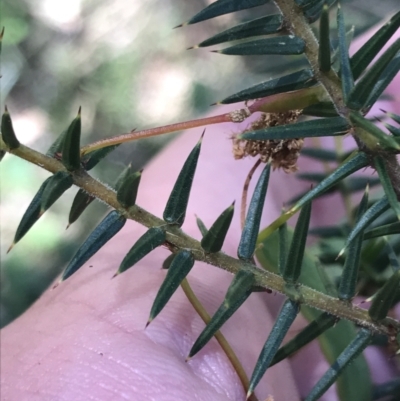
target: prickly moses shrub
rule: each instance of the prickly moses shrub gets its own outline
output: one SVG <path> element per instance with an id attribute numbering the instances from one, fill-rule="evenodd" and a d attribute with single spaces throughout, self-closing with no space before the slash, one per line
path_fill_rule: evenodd
<path id="1" fill-rule="evenodd" d="M 95 198 L 107 204 L 111 209 L 76 252 L 62 274 L 56 291 L 131 220 L 146 226 L 146 231 L 133 245 L 126 255 L 115 255 L 115 280 L 160 246 L 171 252 L 159 273 L 165 277 L 149 311 L 148 325 L 161 313 L 180 286 L 206 325 L 189 351 L 188 358 L 193 358 L 214 336 L 228 356 L 244 388 L 243 399 L 274 399 L 274 394 L 258 394 L 257 385 L 272 366 L 291 356 L 312 341 L 318 340 L 329 366 L 304 399 L 311 401 L 320 399 L 333 384 L 341 401 L 366 401 L 382 399 L 398 400 L 399 382 L 394 380 L 378 385 L 373 383 L 363 351 L 372 344 L 384 344 L 394 355 L 399 348 L 400 322 L 393 309 L 400 299 L 400 165 L 400 115 L 382 110 L 376 119 L 371 111 L 400 70 L 400 39 L 393 39 L 400 26 L 400 11 L 395 14 L 350 57 L 349 49 L 352 33 L 346 26 L 346 4 L 341 5 L 335 0 L 275 0 L 278 12 L 265 16 L 261 7 L 257 17 L 236 25 L 201 42 L 192 48 L 219 46 L 215 52 L 228 56 L 286 55 L 306 61 L 296 70 L 284 71 L 272 80 L 267 73 L 264 81 L 225 98 L 216 104 L 239 104 L 238 109 L 217 116 L 138 131 L 81 146 L 81 111 L 45 155 L 20 144 L 12 123 L 12 112 L 5 108 L 1 124 L 1 151 L 23 159 L 50 171 L 54 175 L 43 183 L 22 217 L 10 249 L 25 236 L 47 209 L 73 185 L 80 188 L 71 207 L 69 223 L 76 221 Z M 142 171 L 133 171 L 128 165 L 114 185 L 106 186 L 87 173 L 110 152 L 123 143 L 191 128 L 227 122 L 237 123 L 246 121 L 251 115 L 246 129 L 233 135 L 231 144 L 221 151 L 232 152 L 235 159 L 254 158 L 254 167 L 248 172 L 241 199 L 215 212 L 218 216 L 209 228 L 197 217 L 201 241 L 194 240 L 182 231 L 192 190 L 196 185 L 196 168 L 202 157 L 202 143 L 208 138 L 206 129 L 185 160 L 165 205 L 162 216 L 154 216 L 135 202 L 143 184 Z M 270 331 L 248 378 L 238 358 L 219 330 L 253 292 L 265 292 L 267 301 L 277 292 L 283 294 L 282 306 Z M 297 178 L 309 181 L 309 190 L 293 198 L 266 228 L 261 226 L 261 218 L 269 192 L 269 179 L 280 169 L 288 175 L 296 173 L 298 160 L 304 157 L 321 162 L 325 172 L 301 171 Z M 199 261 L 230 272 L 232 280 L 222 303 L 213 315 L 209 316 L 189 285 L 191 270 Z M 216 0 L 180 26 L 183 36 L 190 25 L 265 4 L 269 0 Z M 346 206 L 346 217 L 337 214 L 335 225 L 309 228 L 310 219 L 318 198 L 337 193 Z M 235 257 L 224 253 L 224 242 L 235 212 L 240 215 L 241 232 Z M 300 313 L 310 323 L 286 341 L 285 337 Z M 318 146 L 320 137 L 335 137 L 336 150 Z M 346 136 L 354 138 L 351 152 L 343 152 L 340 142 Z M 261 171 L 254 190 L 249 191 L 252 176 L 257 169 Z M 375 169 L 375 176 L 356 174 L 368 167 Z M 363 191 L 361 202 L 356 202 L 353 195 Z M 211 179 L 217 185 L 218 170 Z M 335 207 L 325 212 L 336 215 Z M 359 296 L 367 299 L 361 307 Z"/>

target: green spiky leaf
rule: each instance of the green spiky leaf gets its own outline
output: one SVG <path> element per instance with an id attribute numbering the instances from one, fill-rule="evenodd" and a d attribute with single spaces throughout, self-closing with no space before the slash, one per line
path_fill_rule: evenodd
<path id="1" fill-rule="evenodd" d="M 371 305 L 368 311 L 371 318 L 375 321 L 380 321 L 384 319 L 393 305 L 395 298 L 400 295 L 400 270 L 396 270 L 393 274 L 380 289 L 374 297 Z"/>
<path id="2" fill-rule="evenodd" d="M 102 160 L 110 153 L 117 148 L 121 144 L 116 144 L 118 145 L 113 145 L 101 148 L 88 153 L 87 153 L 82 157 L 81 162 L 86 171 L 88 171 L 92 169 Z"/>
<path id="3" fill-rule="evenodd" d="M 333 117 L 331 118 L 325 118 L 308 121 L 304 121 L 292 124 L 283 125 L 252 131 L 246 132 L 238 136 L 239 139 L 254 140 L 265 140 L 280 139 L 278 140 L 312 137 L 333 136 L 342 135 L 349 130 L 349 126 L 347 120 L 341 117 Z"/>
<path id="4" fill-rule="evenodd" d="M 291 326 L 299 311 L 299 304 L 290 300 L 286 300 L 277 318 L 265 344 L 258 359 L 250 380 L 249 391 L 248 389 L 247 398 L 251 395 L 264 374 L 270 365 L 287 332 Z"/>
<path id="5" fill-rule="evenodd" d="M 158 315 L 170 299 L 177 289 L 182 281 L 189 273 L 193 266 L 195 261 L 190 251 L 186 250 L 181 250 L 174 257 L 168 269 L 167 274 L 157 294 L 151 309 L 148 324 Z"/>
<path id="6" fill-rule="evenodd" d="M 309 324 L 300 332 L 287 343 L 278 350 L 273 359 L 270 365 L 270 367 L 289 357 L 293 354 L 318 337 L 327 330 L 331 328 L 337 321 L 336 317 L 325 312 L 322 313 L 314 320 Z"/>
<path id="7" fill-rule="evenodd" d="M 274 14 L 249 21 L 238 25 L 222 32 L 202 42 L 194 47 L 205 47 L 241 39 L 274 33 L 278 33 L 282 28 L 283 16 L 280 14 Z"/>
<path id="8" fill-rule="evenodd" d="M 40 214 L 42 214 L 48 209 L 62 196 L 64 192 L 72 186 L 73 182 L 73 177 L 68 172 L 64 171 L 59 171 L 52 176 L 48 182 L 42 194 L 41 199 L 41 203 Z"/>
<path id="9" fill-rule="evenodd" d="M 12 122 L 11 117 L 8 111 L 7 106 L 5 106 L 5 110 L 2 116 L 1 123 L 1 130 L 2 138 L 4 142 L 10 150 L 18 148 L 20 144 L 19 140 L 18 140 L 14 131 Z"/>
<path id="10" fill-rule="evenodd" d="M 373 35 L 356 53 L 352 56 L 350 61 L 354 79 L 358 79 L 368 66 L 382 49 L 389 40 L 397 30 L 400 26 L 400 12 L 397 12 L 394 16 Z"/>
<path id="11" fill-rule="evenodd" d="M 56 155 L 61 153 L 62 151 L 64 140 L 67 133 L 67 130 L 64 130 L 56 139 L 49 148 L 47 152 L 46 153 L 47 156 L 51 157 L 55 157 Z"/>
<path id="12" fill-rule="evenodd" d="M 203 237 L 207 234 L 208 230 L 203 221 L 196 215 L 196 223 L 198 228 Z"/>
<path id="13" fill-rule="evenodd" d="M 297 221 L 291 244 L 287 258 L 285 268 L 283 269 L 282 276 L 287 283 L 292 284 L 296 284 L 300 276 L 307 236 L 311 212 L 311 201 L 302 207 L 298 221 Z"/>
<path id="14" fill-rule="evenodd" d="M 175 256 L 174 252 L 173 254 L 171 254 L 164 260 L 162 264 L 162 268 L 166 270 L 169 269 L 170 266 Z"/>
<path id="15" fill-rule="evenodd" d="M 68 219 L 68 226 L 69 226 L 75 222 L 86 209 L 93 201 L 96 198 L 84 190 L 80 188 L 74 198 L 70 211 Z"/>
<path id="16" fill-rule="evenodd" d="M 347 104 L 351 109 L 360 110 L 365 106 L 370 95 L 376 83 L 386 68 L 394 58 L 400 49 L 400 39 L 397 39 L 384 53 L 356 84 L 351 92 L 350 92 Z"/>
<path id="17" fill-rule="evenodd" d="M 342 273 L 338 294 L 340 299 L 351 300 L 355 296 L 361 252 L 362 244 L 363 242 L 362 231 L 359 236 L 353 241 L 349 247 Z M 368 206 L 368 187 L 367 187 L 358 209 L 356 221 L 358 223 L 366 211 Z"/>
<path id="18" fill-rule="evenodd" d="M 337 12 L 337 21 L 339 41 L 339 52 L 340 56 L 342 91 L 343 93 L 344 101 L 347 102 L 348 96 L 354 86 L 354 80 L 351 69 L 346 40 L 346 35 L 344 19 L 342 11 L 339 4 Z"/>
<path id="19" fill-rule="evenodd" d="M 127 209 L 135 205 L 137 195 L 142 173 L 142 171 L 139 171 L 129 175 L 121 182 L 117 191 L 117 200 L 123 207 Z"/>
<path id="20" fill-rule="evenodd" d="M 200 152 L 202 139 L 204 134 L 203 131 L 202 137 L 191 152 L 185 162 L 180 172 L 166 205 L 163 215 L 163 219 L 168 223 L 178 225 L 179 227 L 183 224 L 189 199 L 191 188 L 195 173 Z"/>
<path id="21" fill-rule="evenodd" d="M 75 254 L 62 274 L 61 281 L 64 281 L 72 275 L 112 238 L 122 229 L 126 222 L 126 218 L 116 211 L 114 210 L 109 213 L 91 233 Z"/>
<path id="22" fill-rule="evenodd" d="M 270 0 L 217 0 L 191 18 L 189 21 L 179 26 L 184 26 L 190 24 L 194 24 L 206 20 L 219 16 L 226 14 L 259 6 L 267 3 Z"/>
<path id="23" fill-rule="evenodd" d="M 217 103 L 224 104 L 229 104 L 253 99 L 260 98 L 305 88 L 315 85 L 316 82 L 313 77 L 313 73 L 311 69 L 305 69 L 289 74 L 282 77 L 263 82 L 228 97 Z"/>
<path id="24" fill-rule="evenodd" d="M 166 239 L 166 234 L 164 230 L 160 227 L 152 227 L 146 231 L 146 233 L 141 236 L 132 247 L 122 261 L 116 274 L 117 275 L 122 273 L 134 265 L 144 257 L 156 248 L 160 246 L 165 243 Z"/>
<path id="25" fill-rule="evenodd" d="M 378 155 L 374 157 L 374 165 L 378 173 L 380 179 L 387 198 L 393 210 L 396 214 L 398 219 L 400 220 L 400 203 L 398 199 L 387 170 L 384 158 Z"/>
<path id="26" fill-rule="evenodd" d="M 188 358 L 190 358 L 200 351 L 211 339 L 214 335 L 222 326 L 246 300 L 250 296 L 254 280 L 254 275 L 246 270 L 240 270 L 235 276 L 228 289 L 223 302 L 218 309 L 199 336 L 190 350 Z"/>
<path id="27" fill-rule="evenodd" d="M 234 201 L 231 206 L 224 210 L 207 232 L 203 237 L 201 241 L 201 245 L 204 250 L 208 253 L 212 253 L 219 252 L 223 245 L 224 241 L 232 220 L 234 212 Z"/>
<path id="28" fill-rule="evenodd" d="M 254 253 L 260 226 L 261 217 L 265 201 L 266 194 L 269 181 L 271 164 L 267 164 L 263 170 L 256 185 L 248 210 L 237 253 L 240 259 L 248 260 L 251 259 Z"/>
<path id="29" fill-rule="evenodd" d="M 356 134 L 365 144 L 369 149 L 373 150 L 377 150 L 381 149 L 386 150 L 400 150 L 400 144 L 391 136 L 387 134 L 380 129 L 373 123 L 362 116 L 360 113 L 351 111 L 349 114 L 350 120 L 353 125 L 355 129 Z"/>
<path id="30" fill-rule="evenodd" d="M 356 337 L 346 348 L 314 387 L 304 401 L 317 401 L 329 388 L 337 379 L 338 377 L 349 364 L 362 353 L 365 348 L 370 344 L 372 337 L 372 333 L 363 327 L 358 333 Z"/>
<path id="31" fill-rule="evenodd" d="M 79 108 L 77 117 L 73 120 L 68 128 L 63 141 L 62 152 L 62 162 L 66 168 L 70 171 L 74 171 L 80 169 L 80 147 L 81 125 L 81 109 Z"/>
<path id="32" fill-rule="evenodd" d="M 364 233 L 364 240 L 370 239 L 378 237 L 391 235 L 396 234 L 400 234 L 400 222 L 394 222 L 396 223 L 389 224 L 374 228 L 369 230 Z"/>
<path id="33" fill-rule="evenodd" d="M 291 36 L 282 36 L 263 39 L 259 39 L 238 44 L 215 52 L 226 55 L 238 55 L 242 56 L 255 55 L 298 55 L 304 53 L 305 48 L 305 44 L 304 40 L 298 37 L 290 35 Z"/>

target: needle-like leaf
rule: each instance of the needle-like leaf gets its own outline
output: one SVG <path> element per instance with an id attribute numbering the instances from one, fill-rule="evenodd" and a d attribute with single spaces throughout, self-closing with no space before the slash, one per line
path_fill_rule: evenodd
<path id="1" fill-rule="evenodd" d="M 175 224 L 180 227 L 184 222 L 192 184 L 194 177 L 200 152 L 202 139 L 204 134 L 204 131 L 201 138 L 189 155 L 184 164 L 171 193 L 164 211 L 163 217 L 166 222 L 171 224 Z"/>
<path id="2" fill-rule="evenodd" d="M 73 120 L 68 128 L 63 141 L 62 152 L 62 162 L 66 168 L 70 171 L 78 170 L 80 167 L 80 147 L 81 125 L 81 107 L 79 109 L 77 117 Z"/>
<path id="3" fill-rule="evenodd" d="M 127 209 L 135 205 L 139 186 L 141 178 L 142 171 L 139 171 L 129 175 L 121 182 L 117 191 L 117 200 L 123 207 Z"/>
<path id="4" fill-rule="evenodd" d="M 260 223 L 270 176 L 270 164 L 268 163 L 263 170 L 256 185 L 248 210 L 237 253 L 240 259 L 248 260 L 251 259 L 254 253 L 260 226 Z"/>
<path id="5" fill-rule="evenodd" d="M 394 223 L 385 225 L 371 229 L 365 232 L 363 238 L 365 240 L 383 236 L 386 236 L 396 234 L 400 234 L 400 222 L 396 222 Z"/>
<path id="6" fill-rule="evenodd" d="M 9 149 L 15 149 L 19 147 L 20 143 L 16 136 L 15 132 L 14 131 L 12 122 L 11 117 L 8 111 L 7 106 L 5 106 L 5 110 L 2 116 L 1 123 L 1 131 L 2 139 Z"/>
<path id="7" fill-rule="evenodd" d="M 88 206 L 92 203 L 95 198 L 95 197 L 89 194 L 84 190 L 83 189 L 79 189 L 75 197 L 74 198 L 70 211 L 68 221 L 68 227 L 76 221 Z"/>
<path id="8" fill-rule="evenodd" d="M 122 229 L 126 222 L 126 218 L 118 213 L 117 211 L 113 210 L 106 216 L 88 237 L 78 250 L 62 274 L 61 281 L 64 281 L 77 271 L 87 261 L 112 238 Z"/>

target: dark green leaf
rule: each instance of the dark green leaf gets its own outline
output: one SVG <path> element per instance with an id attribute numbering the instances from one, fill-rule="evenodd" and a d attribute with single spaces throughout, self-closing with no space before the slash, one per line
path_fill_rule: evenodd
<path id="1" fill-rule="evenodd" d="M 372 338 L 372 333 L 363 327 L 358 333 L 356 337 L 346 348 L 318 382 L 305 399 L 305 401 L 317 401 L 329 388 L 337 379 L 342 372 L 352 361 L 358 357 L 369 344 Z"/>
<path id="2" fill-rule="evenodd" d="M 309 234 L 317 236 L 321 238 L 325 238 L 344 237 L 346 234 L 345 227 L 338 225 L 335 226 L 317 227 L 315 227 L 309 230 Z"/>
<path id="3" fill-rule="evenodd" d="M 241 91 L 222 100 L 219 104 L 229 104 L 253 99 L 266 97 L 272 95 L 296 90 L 310 87 L 316 83 L 313 77 L 313 73 L 311 69 L 305 69 L 284 76 L 261 83 Z"/>
<path id="4" fill-rule="evenodd" d="M 385 225 L 369 230 L 364 233 L 364 240 L 384 236 L 396 234 L 400 234 L 400 222 L 396 222 L 394 223 Z"/>
<path id="5" fill-rule="evenodd" d="M 373 204 L 364 214 L 356 224 L 351 232 L 347 238 L 345 247 L 342 250 L 339 255 L 340 257 L 344 252 L 344 251 L 352 242 L 358 236 L 363 232 L 366 227 L 367 227 L 384 212 L 389 209 L 390 205 L 386 196 L 385 196 Z"/>
<path id="6" fill-rule="evenodd" d="M 240 270 L 235 276 L 226 294 L 225 299 L 202 332 L 201 333 L 192 347 L 189 354 L 188 358 L 192 357 L 202 349 L 222 326 L 246 300 L 249 296 L 254 282 L 254 275 L 246 270 Z"/>
<path id="7" fill-rule="evenodd" d="M 270 365 L 270 367 L 289 357 L 293 354 L 318 337 L 327 330 L 331 328 L 337 321 L 336 317 L 325 312 L 322 313 L 292 339 L 278 350 L 273 359 Z"/>
<path id="8" fill-rule="evenodd" d="M 384 111 L 389 117 L 399 124 L 400 124 L 400 115 L 399 115 L 392 113 L 388 112 L 390 113 Z"/>
<path id="9" fill-rule="evenodd" d="M 394 136 L 400 137 L 400 129 L 393 126 L 389 124 L 384 124 L 385 126 L 392 134 Z"/>
<path id="10" fill-rule="evenodd" d="M 319 69 L 324 72 L 330 71 L 331 67 L 331 60 L 330 37 L 329 14 L 329 9 L 327 5 L 328 4 L 324 4 L 320 21 L 319 40 L 320 38 L 318 59 L 319 63 Z"/>
<path id="11" fill-rule="evenodd" d="M 51 176 L 42 194 L 41 199 L 41 203 L 40 214 L 43 214 L 46 210 L 50 208 L 54 202 L 55 202 L 62 196 L 64 192 L 72 186 L 73 182 L 73 177 L 68 172 L 64 171 L 60 171 Z"/>
<path id="12" fill-rule="evenodd" d="M 286 222 L 280 226 L 279 229 L 279 267 L 278 265 L 280 275 L 283 275 L 287 262 L 287 253 L 288 235 L 287 224 Z"/>
<path id="13" fill-rule="evenodd" d="M 68 128 L 63 141 L 62 152 L 62 162 L 66 168 L 70 171 L 78 170 L 80 167 L 80 147 L 81 125 L 81 109 L 79 109 L 77 117 L 73 120 Z"/>
<path id="14" fill-rule="evenodd" d="M 190 251 L 186 250 L 181 250 L 176 255 L 172 261 L 167 271 L 167 274 L 157 294 L 152 307 L 147 325 L 159 314 L 177 289 L 182 281 L 189 273 L 193 266 L 195 261 Z"/>
<path id="15" fill-rule="evenodd" d="M 310 24 L 316 21 L 320 18 L 324 4 L 328 4 L 327 5 L 329 9 L 337 0 L 319 0 L 319 1 L 314 4 L 314 5 L 308 7 L 307 6 L 304 14 Z"/>
<path id="16" fill-rule="evenodd" d="M 277 318 L 265 344 L 258 359 L 250 380 L 249 389 L 247 395 L 247 400 L 252 393 L 270 365 L 279 347 L 287 332 L 291 326 L 299 311 L 299 305 L 291 300 L 286 300 Z"/>
<path id="17" fill-rule="evenodd" d="M 11 117 L 8 111 L 7 106 L 5 106 L 5 110 L 2 116 L 1 125 L 1 132 L 3 141 L 10 150 L 18 148 L 20 144 L 19 140 L 18 140 L 14 131 L 12 122 Z"/>
<path id="18" fill-rule="evenodd" d="M 183 26 L 196 23 L 216 17 L 222 15 L 242 10 L 247 9 L 265 4 L 270 0 L 217 0 L 191 18 L 189 21 L 179 26 Z"/>
<path id="19" fill-rule="evenodd" d="M 395 139 L 380 129 L 373 123 L 365 118 L 358 112 L 351 111 L 349 114 L 350 120 L 355 128 L 356 135 L 360 138 L 369 149 L 374 150 L 384 149 L 385 150 L 400 150 L 400 143 L 397 143 Z"/>
<path id="20" fill-rule="evenodd" d="M 333 104 L 334 103 L 326 102 L 321 102 L 313 105 L 307 106 L 302 112 L 303 115 L 306 115 L 318 117 L 336 117 L 339 115 L 338 114 Z"/>
<path id="21" fill-rule="evenodd" d="M 375 321 L 380 321 L 384 319 L 393 305 L 395 298 L 399 296 L 400 292 L 400 270 L 396 270 L 393 274 L 380 289 L 374 296 L 372 302 L 371 306 L 368 311 L 371 318 Z"/>
<path id="22" fill-rule="evenodd" d="M 251 259 L 254 253 L 260 226 L 260 223 L 270 176 L 270 164 L 267 164 L 263 170 L 256 185 L 248 210 L 237 253 L 239 258 L 246 260 Z"/>
<path id="23" fill-rule="evenodd" d="M 346 119 L 339 117 L 333 117 L 331 118 L 325 118 L 278 126 L 247 132 L 238 136 L 239 139 L 253 140 L 292 139 L 297 138 L 314 137 L 331 136 L 342 135 L 350 129 Z"/>
<path id="24" fill-rule="evenodd" d="M 113 145 L 98 149 L 84 155 L 81 160 L 82 164 L 86 171 L 88 171 L 95 167 L 96 165 L 110 153 L 117 148 L 120 144 L 116 144 L 118 145 Z"/>
<path id="25" fill-rule="evenodd" d="M 25 212 L 17 229 L 13 242 L 8 251 L 8 253 L 11 249 L 30 229 L 41 216 L 40 212 L 43 192 L 46 186 L 52 177 L 49 177 L 44 181 Z"/>
<path id="26" fill-rule="evenodd" d="M 196 215 L 196 223 L 203 237 L 204 236 L 207 234 L 208 230 L 207 228 L 201 219 Z"/>
<path id="27" fill-rule="evenodd" d="M 166 240 L 166 234 L 164 230 L 160 227 L 152 227 L 142 235 L 132 247 L 122 261 L 116 274 L 117 275 L 122 273 L 131 267 L 152 251 L 156 248 L 162 245 Z"/>
<path id="28" fill-rule="evenodd" d="M 226 42 L 257 36 L 270 34 L 279 32 L 282 28 L 283 17 L 280 13 L 259 18 L 246 22 L 224 31 L 202 42 L 193 48 L 201 47 L 205 47 L 223 43 Z"/>
<path id="29" fill-rule="evenodd" d="M 176 254 L 173 253 L 171 254 L 164 260 L 162 264 L 162 268 L 166 270 L 169 269 L 170 266 Z"/>
<path id="30" fill-rule="evenodd" d="M 254 40 L 239 44 L 220 50 L 214 52 L 227 55 L 295 55 L 302 54 L 305 49 L 305 44 L 304 40 L 298 37 L 290 35 L 291 36 L 281 36 L 263 39 Z"/>
<path id="31" fill-rule="evenodd" d="M 400 12 L 397 12 L 392 18 L 375 33 L 372 36 L 356 53 L 352 56 L 350 61 L 354 79 L 358 79 L 375 57 L 383 48 L 385 45 L 400 26 Z"/>
<path id="32" fill-rule="evenodd" d="M 100 249 L 112 238 L 120 231 L 125 224 L 126 218 L 118 213 L 117 211 L 113 210 L 106 216 L 88 237 L 78 250 L 62 274 L 61 281 L 65 280 L 73 274 Z"/>
<path id="33" fill-rule="evenodd" d="M 374 87 L 376 83 L 386 68 L 396 55 L 400 48 L 400 39 L 397 39 L 384 53 L 374 64 L 363 76 L 357 83 L 354 87 L 349 96 L 347 104 L 349 107 L 357 110 L 361 110 L 366 104 L 368 99 L 371 94 Z"/>
<path id="34" fill-rule="evenodd" d="M 355 296 L 360 260 L 361 250 L 363 241 L 362 230 L 359 236 L 350 244 L 343 269 L 339 289 L 339 299 L 350 300 Z M 368 204 L 368 186 L 359 205 L 356 221 L 358 223 L 367 210 Z"/>
<path id="35" fill-rule="evenodd" d="M 378 173 L 380 179 L 387 198 L 393 210 L 396 214 L 398 219 L 400 220 L 400 203 L 397 198 L 397 196 L 392 185 L 392 183 L 387 170 L 384 158 L 380 155 L 374 156 L 374 165 Z"/>
<path id="36" fill-rule="evenodd" d="M 142 173 L 142 170 L 129 175 L 121 182 L 117 191 L 117 200 L 123 207 L 127 209 L 135 205 L 137 195 Z"/>
<path id="37" fill-rule="evenodd" d="M 50 157 L 54 157 L 62 152 L 62 149 L 65 136 L 66 136 L 67 130 L 65 130 L 59 135 L 49 148 L 47 152 L 46 151 L 46 155 Z"/>
<path id="38" fill-rule="evenodd" d="M 282 276 L 285 281 L 290 284 L 296 284 L 300 276 L 307 236 L 311 212 L 311 201 L 302 207 L 299 218 L 296 225 L 288 255 L 285 268 L 282 273 Z"/>
<path id="39" fill-rule="evenodd" d="M 75 222 L 91 203 L 95 198 L 95 197 L 89 194 L 84 190 L 83 189 L 79 189 L 73 201 L 70 211 L 68 221 L 68 227 Z"/>
<path id="40" fill-rule="evenodd" d="M 233 217 L 234 211 L 234 201 L 231 206 L 224 210 L 201 240 L 201 245 L 204 250 L 208 253 L 212 253 L 219 252 L 223 245 L 225 238 L 230 226 Z"/>
<path id="41" fill-rule="evenodd" d="M 387 382 L 380 384 L 375 385 L 373 389 L 373 394 L 372 399 L 373 401 L 377 401 L 383 399 L 390 401 L 394 401 L 400 397 L 400 380 L 398 377 Z M 392 398 L 386 398 L 389 397 L 392 396 Z"/>
<path id="42" fill-rule="evenodd" d="M 346 37 L 345 24 L 343 15 L 340 4 L 337 11 L 337 21 L 339 41 L 340 67 L 343 97 L 345 102 L 347 102 L 348 96 L 354 86 L 354 81 L 350 64 L 347 45 L 346 41 Z"/>
<path id="43" fill-rule="evenodd" d="M 189 197 L 194 176 L 200 152 L 202 139 L 204 134 L 204 131 L 201 138 L 189 155 L 183 166 L 168 200 L 163 214 L 163 218 L 167 223 L 179 225 L 179 228 L 183 223 L 185 218 Z"/>
<path id="44" fill-rule="evenodd" d="M 303 156 L 307 156 L 314 159 L 325 162 L 337 162 L 338 158 L 338 156 L 336 152 L 332 150 L 325 149 L 319 148 L 303 148 L 301 152 L 302 157 Z"/>
<path id="45" fill-rule="evenodd" d="M 400 53 L 390 62 L 374 85 L 372 90 L 366 102 L 364 109 L 367 112 L 378 99 L 382 94 L 387 87 L 393 80 L 400 70 Z"/>
<path id="46" fill-rule="evenodd" d="M 116 180 L 116 182 L 114 186 L 116 191 L 118 191 L 122 184 L 127 178 L 129 176 L 134 172 L 132 169 L 132 167 L 130 163 L 129 165 L 124 168 L 124 169 L 119 175 Z"/>

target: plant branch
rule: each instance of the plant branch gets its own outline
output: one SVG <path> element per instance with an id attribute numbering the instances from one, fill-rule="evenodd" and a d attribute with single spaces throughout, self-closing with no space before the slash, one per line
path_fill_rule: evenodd
<path id="1" fill-rule="evenodd" d="M 235 274 L 244 268 L 254 274 L 255 280 L 255 286 L 286 294 L 286 283 L 280 276 L 259 268 L 253 264 L 231 257 L 221 252 L 210 254 L 205 253 L 201 246 L 200 242 L 189 236 L 176 226 L 166 224 L 164 221 L 136 205 L 127 210 L 118 203 L 115 191 L 105 186 L 93 178 L 82 169 L 72 174 L 75 185 L 101 200 L 127 217 L 147 227 L 164 226 L 167 240 L 165 245 L 174 252 L 184 248 L 190 249 L 195 259 L 223 269 L 231 273 Z M 345 301 L 340 300 L 319 292 L 307 286 L 299 285 L 297 289 L 303 303 L 309 306 L 325 311 L 338 317 L 352 321 L 360 326 L 368 328 L 376 332 L 391 336 L 400 333 L 400 322 L 391 318 L 387 318 L 380 322 L 372 321 L 367 311 Z M 53 173 L 60 171 L 65 171 L 65 167 L 58 161 L 23 145 L 10 151 L 1 139 L 0 144 L 0 151 L 6 151 L 43 168 Z"/>

